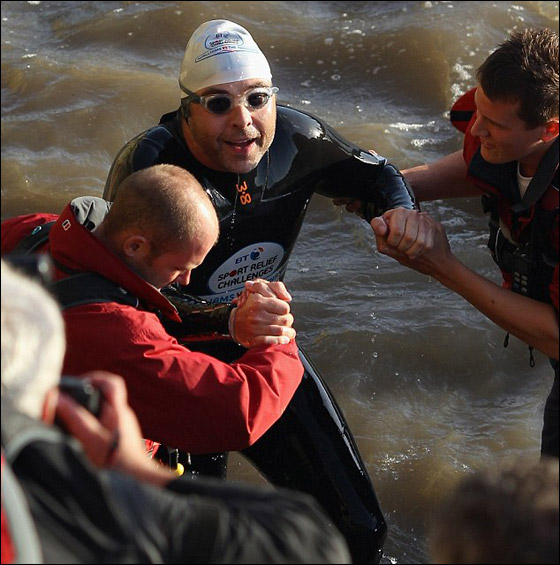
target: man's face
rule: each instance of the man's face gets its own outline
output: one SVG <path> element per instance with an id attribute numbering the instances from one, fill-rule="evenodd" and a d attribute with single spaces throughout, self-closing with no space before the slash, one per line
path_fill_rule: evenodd
<path id="1" fill-rule="evenodd" d="M 191 103 L 188 121 L 183 120 L 183 130 L 188 147 L 199 162 L 214 170 L 242 174 L 248 173 L 256 167 L 272 143 L 276 125 L 276 104 L 274 95 L 262 108 L 256 109 L 250 108 L 245 95 L 254 89 L 260 87 L 270 87 L 270 81 L 254 79 L 213 86 L 201 90 L 196 94 L 205 95 L 222 93 L 234 96 L 231 111 L 218 115 L 211 112 L 198 103 Z"/>
<path id="2" fill-rule="evenodd" d="M 525 122 L 519 118 L 518 113 L 520 102 L 490 101 L 479 84 L 475 94 L 475 100 L 477 108 L 476 115 L 476 120 L 472 127 L 471 133 L 481 139 L 481 155 L 488 162 L 494 164 L 501 164 L 513 161 L 517 161 L 531 163 L 533 154 L 539 154 L 543 146 L 541 139 L 544 132 L 544 125 L 528 130 Z M 531 176 L 532 170 L 523 174 Z"/>
<path id="3" fill-rule="evenodd" d="M 155 253 L 148 243 L 144 249 L 128 259 L 129 266 L 134 270 L 145 280 L 156 288 L 161 289 L 175 282 L 185 286 L 189 284 L 192 271 L 201 264 L 216 241 L 215 234 L 203 234 L 194 241 L 190 243 L 182 249 L 177 245 L 177 250 Z"/>

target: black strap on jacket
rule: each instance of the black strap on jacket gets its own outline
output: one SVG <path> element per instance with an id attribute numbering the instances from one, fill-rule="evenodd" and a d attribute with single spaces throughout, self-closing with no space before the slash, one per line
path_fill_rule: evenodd
<path id="1" fill-rule="evenodd" d="M 503 271 L 511 273 L 515 272 L 513 254 L 522 255 L 528 259 L 530 264 L 541 263 L 542 268 L 528 267 L 532 275 L 536 271 L 541 272 L 541 278 L 547 271 L 551 277 L 558 258 L 557 254 L 546 235 L 558 213 L 558 209 L 545 210 L 538 204 L 551 185 L 553 185 L 558 174 L 558 137 L 553 144 L 545 154 L 521 201 L 511 206 L 513 223 L 515 229 L 520 216 L 534 205 L 536 209 L 529 229 L 525 230 L 515 245 L 501 235 L 500 224 L 500 216 L 497 204 L 497 196 L 486 194 L 482 196 L 482 203 L 484 211 L 490 213 L 490 236 L 488 245 L 494 259 Z M 549 302 L 544 296 L 532 296 L 538 300 Z M 544 279 L 540 282 L 548 284 Z"/>
<path id="2" fill-rule="evenodd" d="M 558 212 L 558 208 L 551 210 L 545 210 L 537 205 L 552 184 L 558 173 L 558 151 L 559 141 L 558 137 L 544 155 L 538 168 L 520 202 L 511 206 L 513 222 L 517 222 L 520 215 L 535 205 L 535 212 L 531 223 L 529 236 L 525 235 L 515 246 L 501 234 L 496 197 L 483 196 L 482 200 L 485 213 L 490 211 L 490 237 L 488 245 L 494 259 L 502 270 L 511 274 L 513 291 L 546 303 L 552 302 L 547 287 L 552 279 L 558 255 L 547 239 L 547 234 Z M 531 367 L 535 366 L 533 355 L 533 347 L 529 346 Z M 509 340 L 509 331 L 504 339 L 504 347 L 507 347 Z"/>
<path id="3" fill-rule="evenodd" d="M 127 290 L 99 274 L 90 272 L 86 272 L 73 275 L 58 281 L 51 283 L 50 289 L 54 294 L 63 310 L 73 307 L 86 304 L 97 303 L 116 302 L 138 308 L 140 304 L 139 299 Z"/>
<path id="4" fill-rule="evenodd" d="M 73 274 L 59 281 L 52 281 L 48 283 L 48 288 L 57 300 L 62 310 L 80 305 L 104 302 L 116 302 L 137 308 L 140 304 L 139 299 L 127 290 L 99 274 L 91 272 Z M 56 221 L 51 221 L 37 227 L 17 244 L 10 255 L 30 255 L 47 243 L 51 229 Z"/>
<path id="5" fill-rule="evenodd" d="M 50 231 L 56 221 L 54 220 L 41 225 L 34 228 L 33 231 L 21 240 L 17 244 L 12 251 L 13 254 L 30 254 L 37 250 L 38 248 L 47 243 Z"/>

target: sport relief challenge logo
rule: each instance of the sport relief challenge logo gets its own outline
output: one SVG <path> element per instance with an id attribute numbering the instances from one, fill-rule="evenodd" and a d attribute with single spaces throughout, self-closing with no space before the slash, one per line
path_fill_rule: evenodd
<path id="1" fill-rule="evenodd" d="M 244 40 L 238 33 L 232 31 L 212 34 L 207 37 L 205 41 L 205 48 L 208 50 L 195 58 L 195 64 L 207 58 L 227 52 L 240 51 L 258 52 L 255 48 L 244 46 Z"/>
<path id="2" fill-rule="evenodd" d="M 211 276 L 208 283 L 213 295 L 201 297 L 213 303 L 220 302 L 229 302 L 239 295 L 243 289 L 246 281 L 262 278 L 269 280 L 278 280 L 278 271 L 284 256 L 284 251 L 281 245 L 271 242 L 262 242 L 242 249 L 222 264 Z"/>

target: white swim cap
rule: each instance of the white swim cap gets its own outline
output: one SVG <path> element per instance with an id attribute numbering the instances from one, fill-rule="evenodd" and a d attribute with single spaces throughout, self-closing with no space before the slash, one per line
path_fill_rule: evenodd
<path id="1" fill-rule="evenodd" d="M 225 20 L 212 20 L 199 26 L 192 35 L 186 47 L 179 78 L 179 84 L 182 90 L 186 89 L 192 92 L 214 85 L 258 78 L 270 80 L 272 77 L 268 61 L 247 30 L 232 22 Z"/>

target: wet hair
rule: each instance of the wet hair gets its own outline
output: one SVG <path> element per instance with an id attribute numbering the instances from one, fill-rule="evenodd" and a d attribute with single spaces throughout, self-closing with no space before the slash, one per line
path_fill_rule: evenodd
<path id="1" fill-rule="evenodd" d="M 105 237 L 114 238 L 125 229 L 136 228 L 149 238 L 153 253 L 164 253 L 183 245 L 187 245 L 215 224 L 216 234 L 218 229 L 218 220 L 210 198 L 192 174 L 176 165 L 160 164 L 132 173 L 122 183 L 108 214 L 103 223 Z"/>
<path id="2" fill-rule="evenodd" d="M 462 479 L 437 511 L 433 520 L 430 535 L 430 550 L 432 562 L 454 564 L 508 563 L 531 564 L 557 564 L 559 559 L 559 466 L 557 458 L 544 457 L 536 462 L 517 459 L 504 462 L 470 474 Z"/>
<path id="3" fill-rule="evenodd" d="M 513 32 L 508 40 L 501 44 L 476 71 L 476 77 L 486 96 L 492 101 L 520 102 L 518 117 L 524 121 L 529 129 L 544 125 L 550 120 L 558 116 L 559 78 L 559 48 L 558 35 L 550 29 L 529 29 L 521 32 Z"/>

